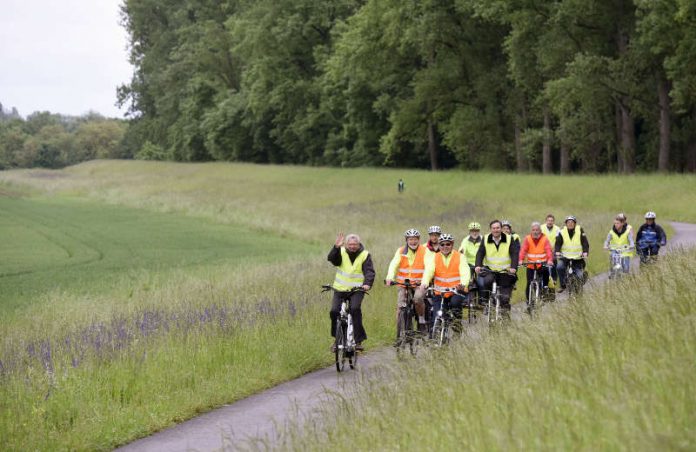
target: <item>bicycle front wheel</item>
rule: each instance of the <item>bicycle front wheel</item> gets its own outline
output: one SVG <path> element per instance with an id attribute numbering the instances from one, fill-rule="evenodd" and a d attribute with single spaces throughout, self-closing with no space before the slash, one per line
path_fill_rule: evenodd
<path id="1" fill-rule="evenodd" d="M 336 328 L 336 333 L 335 337 L 336 341 L 335 348 L 335 362 L 337 371 L 340 372 L 344 370 L 347 356 L 346 357 L 347 344 L 346 331 L 346 326 L 343 321 L 338 320 Z"/>
<path id="2" fill-rule="evenodd" d="M 537 308 L 539 303 L 540 297 L 540 289 L 538 281 L 534 280 L 530 283 L 528 295 L 528 312 L 530 316 L 533 316 L 534 312 Z"/>

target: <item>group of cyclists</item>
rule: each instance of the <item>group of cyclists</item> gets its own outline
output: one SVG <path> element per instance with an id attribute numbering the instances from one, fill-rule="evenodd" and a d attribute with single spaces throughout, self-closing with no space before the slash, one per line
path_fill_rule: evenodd
<path id="1" fill-rule="evenodd" d="M 529 297 L 529 285 L 534 272 L 540 273 L 543 286 L 547 290 L 558 283 L 558 294 L 566 289 L 569 262 L 580 280 L 586 280 L 585 261 L 589 254 L 589 244 L 586 234 L 573 215 L 566 216 L 562 229 L 556 225 L 554 214 L 548 214 L 544 223 L 532 222 L 529 234 L 522 238 L 512 230 L 512 224 L 506 220 L 494 220 L 489 223 L 489 233 L 482 236 L 480 223 L 474 221 L 468 225 L 469 233 L 456 249 L 454 236 L 444 232 L 436 225 L 428 227 L 428 241 L 421 244 L 421 233 L 412 227 L 404 232 L 405 244 L 397 249 L 388 267 L 385 285 L 398 285 L 397 310 L 405 306 L 411 290 L 419 332 L 426 334 L 429 330 L 427 311 L 437 312 L 445 302 L 456 318 L 461 318 L 471 290 L 478 290 L 478 302 L 485 306 L 493 281 L 497 283 L 502 311 L 509 316 L 511 295 L 518 277 L 518 264 L 523 263 L 527 272 L 527 288 L 524 293 Z M 367 337 L 362 322 L 361 304 L 365 294 L 374 284 L 376 274 L 371 257 L 356 234 L 339 233 L 327 259 L 337 268 L 333 284 L 334 294 L 331 310 L 331 333 L 334 337 L 342 300 L 346 297 L 350 298 L 349 308 L 352 318 L 357 351 L 363 350 L 362 343 Z M 645 214 L 645 222 L 639 229 L 635 237 L 625 214 L 621 213 L 617 215 L 604 243 L 604 250 L 620 250 L 622 271 L 628 273 L 631 260 L 637 250 L 642 262 L 651 256 L 658 256 L 659 248 L 666 245 L 666 233 L 655 221 L 656 215 L 651 211 Z M 430 300 L 425 300 L 429 287 L 433 295 Z"/>

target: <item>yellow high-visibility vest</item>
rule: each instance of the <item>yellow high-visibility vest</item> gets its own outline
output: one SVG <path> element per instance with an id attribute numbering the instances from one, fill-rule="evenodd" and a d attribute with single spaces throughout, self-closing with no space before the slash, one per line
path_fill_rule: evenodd
<path id="1" fill-rule="evenodd" d="M 362 286 L 364 281 L 364 275 L 362 270 L 362 266 L 369 254 L 367 250 L 363 250 L 352 263 L 345 247 L 341 247 L 341 264 L 337 268 L 333 288 L 339 291 L 349 291 L 353 288 Z"/>

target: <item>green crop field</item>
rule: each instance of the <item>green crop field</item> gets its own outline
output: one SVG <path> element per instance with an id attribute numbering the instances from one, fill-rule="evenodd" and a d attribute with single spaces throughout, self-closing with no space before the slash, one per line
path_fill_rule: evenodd
<path id="1" fill-rule="evenodd" d="M 235 164 L 184 164 L 126 161 L 95 161 L 58 171 L 32 170 L 0 172 L 0 256 L 0 435 L 9 449 L 107 449 L 330 363 L 327 297 L 317 289 L 334 278 L 326 256 L 337 231 L 358 232 L 373 255 L 380 281 L 405 229 L 438 224 L 461 240 L 466 223 L 508 217 L 522 235 L 530 223 L 552 212 L 559 218 L 573 212 L 589 233 L 591 248 L 590 270 L 596 273 L 607 268 L 607 257 L 599 250 L 616 212 L 625 211 L 636 228 L 645 210 L 656 210 L 659 218 L 696 222 L 696 194 L 693 176 L 578 176 L 568 177 L 482 173 L 313 168 Z M 388 343 L 393 335 L 394 291 L 377 285 L 364 306 L 369 347 Z M 400 176 L 406 181 L 406 193 L 398 195 L 395 184 Z"/>

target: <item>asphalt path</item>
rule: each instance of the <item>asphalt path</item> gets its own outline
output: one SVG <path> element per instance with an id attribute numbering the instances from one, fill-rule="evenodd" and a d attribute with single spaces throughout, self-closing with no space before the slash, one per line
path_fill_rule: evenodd
<path id="1" fill-rule="evenodd" d="M 273 450 L 286 426 L 301 422 L 312 422 L 320 420 L 322 407 L 337 394 L 349 396 L 360 385 L 360 381 L 379 373 L 384 364 L 395 361 L 394 349 L 384 348 L 361 355 L 356 370 L 349 370 L 339 374 L 333 366 L 311 373 L 234 403 L 217 409 L 129 444 L 117 450 L 122 451 L 205 451 L 234 450 L 240 448 L 257 447 Z M 675 234 L 668 242 L 667 251 L 696 245 L 696 224 L 671 222 Z M 592 277 L 590 288 L 607 281 L 607 273 Z M 521 315 L 521 308 L 512 317 Z"/>

